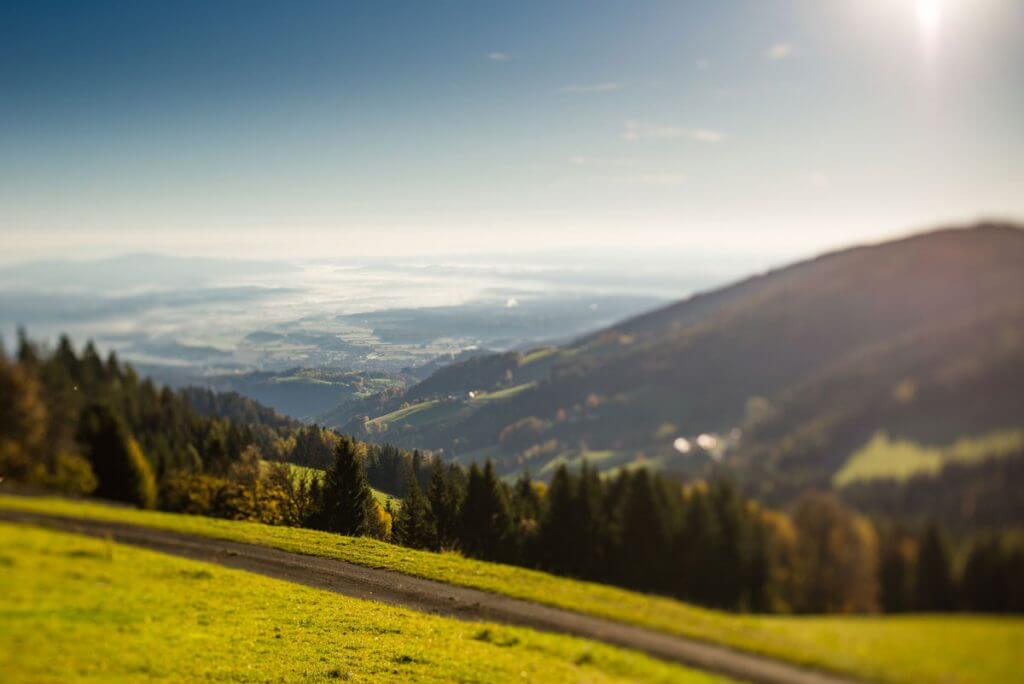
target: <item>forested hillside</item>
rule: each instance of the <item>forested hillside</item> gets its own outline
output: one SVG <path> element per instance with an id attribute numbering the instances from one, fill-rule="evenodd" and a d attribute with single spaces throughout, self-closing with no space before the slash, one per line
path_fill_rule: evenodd
<path id="1" fill-rule="evenodd" d="M 419 452 L 361 442 L 314 425 L 300 427 L 247 400 L 159 388 L 110 356 L 105 362 L 90 343 L 79 356 L 66 337 L 52 350 L 41 349 L 22 336 L 15 361 L 0 356 L 0 473 L 4 487 L 89 494 L 146 508 L 319 529 L 347 535 L 367 535 L 414 548 L 457 551 L 468 556 L 526 566 L 683 598 L 692 602 L 729 609 L 768 612 L 854 612 L 949 609 L 1021 610 L 1012 580 L 1024 561 L 1022 550 L 1010 536 L 960 537 L 961 567 L 944 532 L 936 525 L 879 526 L 829 493 L 804 492 L 789 510 L 773 510 L 747 498 L 727 481 L 681 483 L 641 468 L 621 470 L 615 477 L 602 477 L 589 466 L 574 474 L 564 464 L 555 469 L 549 487 L 535 482 L 524 471 L 513 484 L 498 477 L 492 462 L 467 468 Z M 374 496 L 370 485 L 403 498 L 396 508 Z M 294 466 L 286 462 L 323 469 L 320 476 L 297 475 Z M 231 417 L 201 415 L 191 403 Z"/>
<path id="2" fill-rule="evenodd" d="M 943 230 L 886 243 L 840 251 L 745 280 L 622 323 L 561 348 L 479 358 L 443 369 L 401 395 L 377 404 L 378 410 L 349 420 L 343 430 L 370 439 L 439 450 L 462 462 L 494 458 L 500 473 L 512 473 L 526 467 L 547 480 L 560 462 L 578 466 L 584 457 L 605 471 L 640 463 L 663 470 L 701 476 L 726 466 L 759 496 L 783 503 L 808 486 L 825 487 L 853 453 L 881 431 L 937 447 L 962 437 L 1022 428 L 1020 397 L 1024 394 L 1024 231 L 1015 226 L 986 224 L 968 228 Z"/>

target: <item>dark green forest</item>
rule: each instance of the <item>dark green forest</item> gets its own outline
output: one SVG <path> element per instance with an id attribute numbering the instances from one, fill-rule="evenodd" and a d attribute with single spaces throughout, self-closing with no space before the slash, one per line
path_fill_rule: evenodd
<path id="1" fill-rule="evenodd" d="M 90 342 L 79 353 L 65 336 L 50 350 L 21 335 L 13 355 L 0 357 L 0 473 L 4 489 L 90 495 L 147 508 L 326 530 L 349 535 L 368 535 L 414 548 L 457 551 L 471 557 L 521 565 L 676 597 L 699 604 L 738 611 L 815 613 L 931 610 L 1019 611 L 1024 609 L 1018 579 L 1024 571 L 1024 550 L 1013 536 L 992 533 L 968 535 L 945 529 L 951 521 L 927 513 L 903 526 L 892 513 L 903 505 L 911 509 L 922 485 L 911 479 L 901 499 L 884 491 L 851 490 L 846 502 L 829 492 L 808 489 L 784 509 L 770 509 L 749 498 L 726 478 L 683 481 L 636 467 L 605 476 L 585 463 L 578 469 L 558 468 L 548 484 L 533 481 L 525 470 L 515 479 L 499 477 L 492 462 L 465 467 L 422 452 L 362 442 L 316 425 L 302 425 L 238 395 L 219 395 L 203 390 L 172 391 L 140 377 L 112 354 L 104 360 Z M 380 505 L 370 487 L 401 496 L 401 506 Z M 323 469 L 323 476 L 301 476 L 289 463 Z M 991 482 L 1006 474 L 1001 472 L 980 476 Z M 957 477 L 940 485 L 953 493 Z M 880 513 L 869 517 L 852 506 Z M 1020 469 L 1015 458 L 1002 467 Z"/>

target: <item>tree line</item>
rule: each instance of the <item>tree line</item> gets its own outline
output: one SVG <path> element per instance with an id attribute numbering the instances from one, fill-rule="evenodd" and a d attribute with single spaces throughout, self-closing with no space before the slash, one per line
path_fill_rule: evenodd
<path id="1" fill-rule="evenodd" d="M 512 483 L 497 477 L 492 464 L 463 466 L 388 445 L 366 444 L 317 426 L 295 426 L 236 398 L 219 399 L 199 393 L 205 416 L 193 406 L 194 396 L 157 387 L 111 355 L 104 361 L 90 343 L 79 356 L 66 337 L 48 351 L 21 336 L 14 360 L 0 353 L 0 477 L 26 485 L 100 497 L 166 510 L 307 527 L 352 535 L 369 535 L 416 549 L 456 551 L 474 558 L 514 564 L 670 596 L 717 608 L 762 612 L 852 612 L 967 609 L 989 611 L 1023 611 L 1019 577 L 1024 576 L 1024 551 L 1006 539 L 988 536 L 975 539 L 959 563 L 940 527 L 932 525 L 918 532 L 878 525 L 830 494 L 809 492 L 788 511 L 770 510 L 743 496 L 728 481 L 681 483 L 640 468 L 605 478 L 585 463 L 577 472 L 560 466 L 546 486 L 525 473 Z M 403 496 L 399 506 L 381 505 L 370 487 Z M 321 475 L 300 474 L 283 460 L 325 469 Z M 215 415 L 217 406 L 255 421 L 250 424 Z"/>

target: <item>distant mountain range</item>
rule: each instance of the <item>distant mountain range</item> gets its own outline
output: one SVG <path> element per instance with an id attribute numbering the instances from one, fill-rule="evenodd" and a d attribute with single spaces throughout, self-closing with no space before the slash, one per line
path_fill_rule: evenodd
<path id="1" fill-rule="evenodd" d="M 584 457 L 604 470 L 645 464 L 660 469 L 694 474 L 727 467 L 765 499 L 781 499 L 806 486 L 830 486 L 832 476 L 878 433 L 927 445 L 945 445 L 961 437 L 1024 428 L 1024 230 L 1010 225 L 985 224 L 966 228 L 940 230 L 890 242 L 842 250 L 743 280 L 628 320 L 564 346 L 478 356 L 439 369 L 406 390 L 368 398 L 335 414 L 335 426 L 364 438 L 438 450 L 462 462 L 492 457 L 505 474 L 527 468 L 543 478 L 559 463 L 578 464 Z"/>

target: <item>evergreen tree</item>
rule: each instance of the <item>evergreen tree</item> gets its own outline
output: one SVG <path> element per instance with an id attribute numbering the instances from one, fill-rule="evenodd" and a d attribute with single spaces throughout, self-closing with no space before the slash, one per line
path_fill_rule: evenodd
<path id="1" fill-rule="evenodd" d="M 513 489 L 513 495 L 512 506 L 515 519 L 521 524 L 527 521 L 537 522 L 540 518 L 541 500 L 528 471 L 524 471 L 517 480 Z"/>
<path id="2" fill-rule="evenodd" d="M 956 605 L 954 582 L 952 572 L 951 554 L 947 541 L 936 524 L 932 523 L 927 526 L 919 546 L 915 586 L 916 596 L 916 609 L 928 611 L 949 611 Z"/>
<path id="3" fill-rule="evenodd" d="M 565 464 L 558 467 L 550 483 L 538 533 L 538 547 L 537 551 L 542 567 L 555 572 L 572 572 L 575 568 L 574 548 L 575 518 L 573 509 L 574 505 L 574 496 L 571 478 Z"/>
<path id="4" fill-rule="evenodd" d="M 333 464 L 326 472 L 321 492 L 322 503 L 320 513 L 320 524 L 324 529 L 346 535 L 359 536 L 367 534 L 368 528 L 368 508 L 372 499 L 372 492 L 368 483 L 356 443 L 350 437 L 342 437 L 335 448 Z"/>
<path id="5" fill-rule="evenodd" d="M 576 546 L 577 559 L 576 570 L 582 577 L 601 578 L 607 574 L 608 529 L 604 512 L 604 485 L 596 469 L 584 461 L 574 490 L 572 518 L 577 539 Z"/>
<path id="6" fill-rule="evenodd" d="M 881 551 L 879 574 L 880 600 L 883 611 L 887 613 L 898 613 L 910 610 L 914 602 L 913 584 L 914 574 L 914 556 L 913 541 L 901 530 L 897 528 L 886 539 Z"/>
<path id="7" fill-rule="evenodd" d="M 514 547 L 514 528 L 508 500 L 505 490 L 495 475 L 492 462 L 488 461 L 482 471 L 474 463 L 470 470 L 466 496 L 462 506 L 461 519 L 461 546 L 468 555 L 491 560 L 511 561 Z"/>
<path id="8" fill-rule="evenodd" d="M 646 590 L 658 590 L 665 588 L 666 562 L 669 545 L 669 535 L 662 503 L 656 489 L 656 483 L 644 468 L 632 474 L 623 504 L 621 538 L 619 545 L 617 568 L 619 577 L 630 586 Z"/>
<path id="9" fill-rule="evenodd" d="M 144 508 L 154 507 L 156 500 L 156 484 L 150 465 L 116 413 L 107 404 L 92 404 L 84 410 L 79 422 L 78 440 L 92 467 L 98 481 L 95 494 L 103 498 L 131 503 Z"/>
<path id="10" fill-rule="evenodd" d="M 451 549 L 456 547 L 460 534 L 460 522 L 461 494 L 458 482 L 453 478 L 450 470 L 437 458 L 432 468 L 427 493 L 428 500 L 436 528 L 438 546 L 443 549 Z"/>
<path id="11" fill-rule="evenodd" d="M 710 559 L 714 569 L 712 577 L 711 594 L 706 598 L 711 605 L 725 608 L 736 608 L 743 593 L 742 581 L 744 564 L 743 554 L 747 532 L 743 514 L 743 504 L 732 486 L 726 481 L 718 481 L 711 488 L 710 499 L 716 523 L 717 535 L 714 542 Z"/>
<path id="12" fill-rule="evenodd" d="M 406 494 L 394 519 L 392 533 L 397 543 L 411 548 L 437 550 L 438 546 L 436 526 L 427 499 L 423 496 L 416 478 L 410 478 L 407 484 Z"/>
<path id="13" fill-rule="evenodd" d="M 674 540 L 674 555 L 680 572 L 673 583 L 676 593 L 691 601 L 699 603 L 709 603 L 713 592 L 715 567 L 711 561 L 717 544 L 717 530 L 707 492 L 702 487 L 691 490 L 684 507 L 683 523 Z"/>
<path id="14" fill-rule="evenodd" d="M 1008 593 L 1008 584 L 1016 580 L 1005 573 L 1004 552 L 999 539 L 995 537 L 984 537 L 974 542 L 965 565 L 962 586 L 963 604 L 966 609 L 978 612 L 996 612 L 1007 610 L 1004 602 Z"/>

